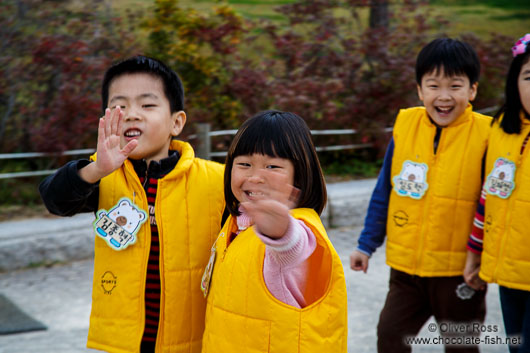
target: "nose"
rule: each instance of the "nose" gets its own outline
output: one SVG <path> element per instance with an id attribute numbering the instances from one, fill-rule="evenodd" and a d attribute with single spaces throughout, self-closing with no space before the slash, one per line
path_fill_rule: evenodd
<path id="1" fill-rule="evenodd" d="M 442 89 L 438 98 L 441 100 L 451 100 L 451 96 L 450 91 L 449 89 Z"/>
<path id="2" fill-rule="evenodd" d="M 124 110 L 124 121 L 132 121 L 139 120 L 141 119 L 141 115 L 136 107 L 132 106 L 128 107 Z"/>
<path id="3" fill-rule="evenodd" d="M 264 183 L 265 181 L 265 180 L 259 172 L 259 171 L 255 172 L 251 172 L 247 179 L 249 182 L 258 184 L 260 183 Z"/>

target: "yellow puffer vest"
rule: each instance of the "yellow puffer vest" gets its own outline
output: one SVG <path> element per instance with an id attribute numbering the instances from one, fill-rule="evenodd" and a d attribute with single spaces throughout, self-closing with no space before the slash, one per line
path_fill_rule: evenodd
<path id="1" fill-rule="evenodd" d="M 265 252 L 265 247 L 251 227 L 242 232 L 228 245 L 229 235 L 237 229 L 234 219 L 230 217 L 223 228 L 216 243 L 217 258 L 214 267 L 208 300 L 205 332 L 203 340 L 203 353 L 228 353 L 251 352 L 286 353 L 319 353 L 324 352 L 347 353 L 347 298 L 343 268 L 337 254 L 329 240 L 319 217 L 312 209 L 295 209 L 290 213 L 297 219 L 303 220 L 316 236 L 317 246 L 310 259 L 309 272 L 312 277 L 308 282 L 304 295 L 308 303 L 307 307 L 300 309 L 285 304 L 275 298 L 266 287 L 263 275 L 263 267 Z"/>
<path id="2" fill-rule="evenodd" d="M 486 181 L 486 199 L 484 225 L 484 239 L 481 263 L 480 277 L 488 282 L 494 282 L 509 288 L 530 291 L 530 144 L 527 144 L 521 156 L 520 152 L 524 140 L 530 132 L 530 122 L 521 115 L 522 123 L 521 134 L 506 134 L 496 122 L 492 131 L 487 154 L 486 170 L 488 177 Z"/>
<path id="3" fill-rule="evenodd" d="M 490 128 L 491 118 L 474 112 L 470 104 L 463 114 L 442 130 L 436 154 L 433 145 L 436 131 L 436 127 L 431 121 L 424 107 L 418 107 L 401 110 L 398 116 L 393 130 L 394 148 L 391 171 L 393 189 L 390 196 L 387 224 L 387 264 L 396 269 L 412 275 L 431 277 L 462 275 L 466 256 L 466 245 L 480 193 L 482 160 L 486 149 Z"/>
<path id="4" fill-rule="evenodd" d="M 219 231 L 224 207 L 223 184 L 224 167 L 220 164 L 195 158 L 192 147 L 187 143 L 173 140 L 170 148 L 179 152 L 180 158 L 175 168 L 158 182 L 155 212 L 159 233 L 160 251 L 161 301 L 159 330 L 157 340 L 157 352 L 200 352 L 206 302 L 200 289 L 200 282 L 203 270 L 208 261 L 211 247 Z M 120 251 L 113 250 L 102 238 L 96 235 L 91 317 L 87 347 L 111 352 L 138 352 L 144 328 L 145 317 L 144 300 L 146 273 L 151 237 L 150 226 L 148 221 L 141 226 L 135 243 Z M 99 208 L 109 210 L 123 197 L 127 197 L 148 214 L 148 204 L 145 192 L 130 161 L 126 160 L 122 167 L 100 181 Z"/>

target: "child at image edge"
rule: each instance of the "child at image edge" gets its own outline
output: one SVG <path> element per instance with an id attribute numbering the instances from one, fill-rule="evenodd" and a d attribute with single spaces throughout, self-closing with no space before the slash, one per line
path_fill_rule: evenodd
<path id="1" fill-rule="evenodd" d="M 107 70 L 102 83 L 102 103 L 105 114 L 99 121 L 97 152 L 91 159 L 70 162 L 40 184 L 41 195 L 49 211 L 60 216 L 69 216 L 82 212 L 96 212 L 95 231 L 95 252 L 91 315 L 87 347 L 110 352 L 200 352 L 204 323 L 205 301 L 200 290 L 200 278 L 208 260 L 209 250 L 219 231 L 224 207 L 222 179 L 223 165 L 195 158 L 193 149 L 188 143 L 173 140 L 182 130 L 186 121 L 183 87 L 179 76 L 160 61 L 142 56 L 136 56 L 118 63 Z"/>
<path id="2" fill-rule="evenodd" d="M 290 112 L 267 111 L 250 118 L 241 126 L 232 143 L 227 156 L 225 174 L 225 198 L 230 214 L 212 249 L 211 265 L 204 271 L 203 286 L 207 299 L 206 324 L 203 341 L 203 353 L 267 352 L 274 353 L 347 352 L 347 303 L 345 279 L 340 259 L 329 240 L 319 216 L 327 199 L 324 180 L 308 127 L 300 117 Z"/>
<path id="3" fill-rule="evenodd" d="M 529 155 L 530 121 L 530 33 L 519 39 L 512 48 L 513 58 L 506 80 L 505 93 L 505 103 L 495 117 L 486 158 L 486 178 L 472 233 L 468 243 L 468 259 L 464 273 L 468 284 L 478 290 L 485 288 L 485 282 L 498 283 L 500 300 L 506 334 L 510 340 L 510 353 L 530 352 L 530 159 Z"/>
<path id="4" fill-rule="evenodd" d="M 371 201 L 357 248 L 349 257 L 352 270 L 367 272 L 370 255 L 383 243 L 387 233 L 386 260 L 391 269 L 388 294 L 380 315 L 377 331 L 379 352 L 411 352 L 411 346 L 404 340 L 416 336 L 426 321 L 433 315 L 438 324 L 482 323 L 485 316 L 485 291 L 473 293 L 465 284 L 462 276 L 466 257 L 466 243 L 472 225 L 474 213 L 480 194 L 482 179 L 481 170 L 490 129 L 491 118 L 472 111 L 470 103 L 476 96 L 480 66 L 477 54 L 468 44 L 448 38 L 440 38 L 431 42 L 420 51 L 416 63 L 416 76 L 418 94 L 425 106 L 401 110 L 396 119 L 393 133 Z M 438 330 L 441 336 L 461 339 L 463 344 L 473 343 L 463 340 L 481 332 L 461 331 L 473 325 L 460 325 L 457 333 Z M 446 345 L 446 352 L 478 352 L 477 345 Z"/>

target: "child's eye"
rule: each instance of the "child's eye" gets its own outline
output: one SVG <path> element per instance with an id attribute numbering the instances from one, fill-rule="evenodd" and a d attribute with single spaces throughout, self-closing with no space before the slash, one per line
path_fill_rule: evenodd
<path id="1" fill-rule="evenodd" d="M 452 88 L 455 89 L 459 89 L 463 87 L 460 85 L 453 85 Z"/>
<path id="2" fill-rule="evenodd" d="M 145 104 L 141 107 L 146 108 L 152 108 L 157 106 L 154 104 Z"/>
<path id="3" fill-rule="evenodd" d="M 267 167 L 265 168 L 270 169 L 274 169 L 281 168 L 280 166 L 274 165 L 267 165 Z"/>
<path id="4" fill-rule="evenodd" d="M 439 86 L 435 85 L 429 85 L 428 88 L 433 89 L 435 89 Z"/>
<path id="5" fill-rule="evenodd" d="M 248 163 L 242 162 L 240 162 L 235 164 L 238 166 L 245 167 L 250 167 L 250 164 Z"/>

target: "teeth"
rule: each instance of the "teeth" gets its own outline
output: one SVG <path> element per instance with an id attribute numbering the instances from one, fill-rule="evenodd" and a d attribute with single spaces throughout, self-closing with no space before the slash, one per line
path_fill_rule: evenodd
<path id="1" fill-rule="evenodd" d="M 448 112 L 452 109 L 451 107 L 447 108 L 438 107 L 437 109 L 443 112 Z"/>
<path id="2" fill-rule="evenodd" d="M 249 190 L 248 195 L 251 196 L 262 196 L 263 194 L 264 193 L 258 192 L 250 192 Z"/>
<path id="3" fill-rule="evenodd" d="M 130 130 L 125 133 L 125 136 L 130 137 L 135 137 L 140 135 L 141 133 L 140 131 L 136 130 Z"/>

